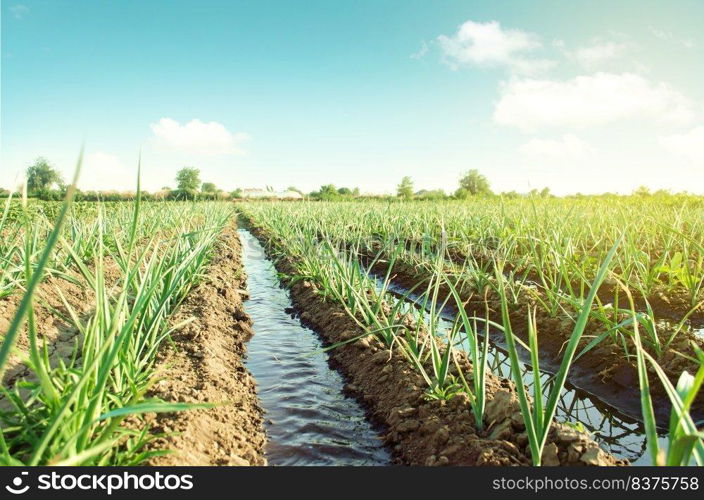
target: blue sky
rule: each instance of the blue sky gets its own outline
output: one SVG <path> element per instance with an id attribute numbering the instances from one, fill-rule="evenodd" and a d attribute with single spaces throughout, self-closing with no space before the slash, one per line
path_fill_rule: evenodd
<path id="1" fill-rule="evenodd" d="M 188 1 L 2 0 L 2 141 L 0 186 L 14 186 L 33 159 L 43 155 L 70 177 L 81 143 L 87 148 L 82 188 L 127 190 L 133 187 L 138 155 L 142 152 L 144 186 L 151 190 L 174 185 L 175 172 L 184 165 L 200 167 L 203 179 L 224 188 L 273 186 L 280 189 L 293 185 L 309 192 L 324 183 L 360 188 L 365 192 L 392 192 L 403 174 L 413 177 L 416 187 L 455 189 L 460 173 L 475 167 L 487 176 L 496 190 L 526 190 L 548 186 L 556 193 L 617 191 L 628 192 L 640 185 L 704 193 L 704 39 L 700 22 L 704 17 L 703 1 L 418 1 L 414 0 L 318 1 Z"/>

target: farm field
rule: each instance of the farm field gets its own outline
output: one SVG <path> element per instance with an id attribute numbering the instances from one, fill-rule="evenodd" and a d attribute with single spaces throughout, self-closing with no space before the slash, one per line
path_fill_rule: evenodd
<path id="1" fill-rule="evenodd" d="M 643 424 L 641 432 L 655 441 L 656 428 L 667 429 L 674 386 L 684 387 L 689 374 L 701 377 L 701 271 L 697 270 L 701 246 L 701 203 L 694 198 L 684 206 L 633 197 L 611 204 L 593 200 L 559 200 L 479 201 L 472 203 L 384 203 L 244 204 L 244 217 L 265 235 L 274 255 L 284 255 L 289 267 L 284 272 L 294 283 L 303 278 L 317 284 L 325 297 L 342 305 L 348 316 L 412 366 L 426 399 L 452 401 L 458 394 L 467 397 L 479 432 L 488 419 L 494 427 L 497 419 L 486 415 L 491 375 L 512 379 L 519 389 L 530 379 L 544 382 L 532 385 L 533 402 L 544 398 L 545 404 L 531 407 L 530 397 L 519 390 L 509 398 L 520 408 L 523 422 L 514 427 L 517 445 L 533 456 L 545 449 L 546 419 L 558 415 L 564 423 L 579 425 L 579 412 L 564 412 L 559 403 L 565 382 L 586 392 L 613 411 L 630 416 Z M 446 346 L 451 345 L 482 369 L 476 379 L 454 364 Z M 510 369 L 492 371 L 485 338 L 504 349 Z M 702 399 L 690 391 L 685 407 L 701 422 Z M 420 341 L 419 332 L 434 333 Z M 416 308 L 404 308 L 412 297 Z M 674 408 L 682 408 L 682 402 L 674 400 Z M 520 362 L 533 366 L 530 373 Z"/>
<path id="2" fill-rule="evenodd" d="M 704 205 L 699 198 L 631 197 L 608 200 L 483 198 L 469 201 L 215 202 L 48 202 L 7 200 L 0 221 L 0 369 L 3 389 L 0 399 L 0 460 L 3 464 L 134 465 L 395 464 L 416 465 L 701 465 L 704 453 L 700 430 L 704 413 L 702 397 L 704 302 Z"/>
<path id="3" fill-rule="evenodd" d="M 239 295 L 242 287 L 237 236 L 231 228 L 233 210 L 230 204 L 74 203 L 65 214 L 63 203 L 29 201 L 28 205 L 8 200 L 0 224 L 2 264 L 0 310 L 2 393 L 0 400 L 0 460 L 4 464 L 120 465 L 185 463 L 264 463 L 261 454 L 264 436 L 253 380 L 241 366 L 239 355 L 252 332 Z M 224 446 L 213 447 L 217 435 Z M 164 456 L 172 448 L 181 452 Z M 227 400 L 234 404 L 212 406 Z M 216 266 L 218 273 L 207 273 Z"/>
<path id="4" fill-rule="evenodd" d="M 293 205 L 264 205 L 252 209 L 259 218 L 271 222 L 285 238 L 316 239 L 359 260 L 367 267 L 383 276 L 389 269 L 392 283 L 421 292 L 440 271 L 444 277 L 437 290 L 449 308 L 458 308 L 451 292 L 453 288 L 468 314 L 481 317 L 488 313 L 491 320 L 502 324 L 500 296 L 505 295 L 513 331 L 528 343 L 528 313 L 536 324 L 541 350 L 547 353 L 547 363 L 560 362 L 560 355 L 601 264 L 618 239 L 622 238 L 600 288 L 575 357 L 580 385 L 609 399 L 624 411 L 640 413 L 638 395 L 621 391 L 637 383 L 632 323 L 638 323 L 642 345 L 674 382 L 685 369 L 694 374 L 700 364 L 694 350 L 702 345 L 704 270 L 702 266 L 702 204 L 696 199 L 685 205 L 662 203 L 631 198 L 617 204 L 597 201 L 546 200 L 461 203 L 375 204 L 317 204 L 301 209 Z"/>

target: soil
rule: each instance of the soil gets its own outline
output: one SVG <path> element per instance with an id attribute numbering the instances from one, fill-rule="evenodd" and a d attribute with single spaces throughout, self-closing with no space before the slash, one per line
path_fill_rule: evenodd
<path id="1" fill-rule="evenodd" d="M 244 367 L 241 358 L 245 351 L 245 342 L 252 336 L 251 323 L 242 306 L 246 278 L 241 269 L 240 244 L 235 228 L 228 228 L 223 234 L 203 282 L 193 290 L 169 320 L 172 326 L 194 316 L 196 320 L 174 332 L 172 343 L 165 343 L 160 353 L 157 367 L 162 377 L 150 394 L 170 401 L 218 403 L 214 408 L 193 410 L 171 414 L 151 415 L 145 418 L 155 434 L 175 432 L 179 434 L 159 438 L 151 444 L 151 451 L 177 450 L 170 454 L 153 458 L 151 465 L 264 465 L 263 447 L 265 442 L 262 413 L 256 394 L 254 380 Z M 37 289 L 34 304 L 35 322 L 41 347 L 46 344 L 52 366 L 75 357 L 80 364 L 81 335 L 70 321 L 70 313 L 63 299 L 82 320 L 94 313 L 95 293 L 78 273 L 68 273 L 69 279 L 56 275 L 47 276 Z M 5 388 L 13 387 L 19 379 L 32 380 L 37 378 L 26 364 L 29 352 L 29 341 L 26 324 L 17 337 L 15 350 L 11 355 L 2 382 Z M 5 335 L 20 303 L 21 296 L 19 292 L 0 299 L 0 339 Z M 104 276 L 108 287 L 118 284 L 121 274 L 115 262 L 106 258 Z M 0 395 L 0 409 L 12 410 L 11 404 Z M 130 425 L 145 425 L 145 421 L 130 418 Z"/>
<path id="2" fill-rule="evenodd" d="M 570 370 L 569 381 L 577 387 L 593 395 L 625 414 L 638 420 L 642 420 L 637 370 L 634 360 L 625 358 L 622 346 L 604 341 L 574 362 Z M 552 318 L 538 310 L 536 320 L 541 356 L 541 368 L 556 372 L 562 359 L 563 351 L 574 323 L 559 317 Z M 678 352 L 692 354 L 691 338 L 684 334 L 675 339 L 670 350 L 658 361 L 674 385 L 684 369 L 694 374 L 697 368 L 692 362 L 674 353 Z M 489 319 L 501 323 L 500 301 L 492 291 L 482 295 L 466 290 L 460 292 L 468 314 L 484 317 L 488 307 Z M 669 399 L 656 374 L 650 373 L 651 393 L 654 400 L 654 409 L 659 423 L 663 426 L 667 425 L 670 409 Z M 409 264 L 397 261 L 393 270 L 392 279 L 395 283 L 407 288 L 428 280 L 428 275 Z M 523 301 L 510 311 L 512 329 L 517 336 L 528 343 L 527 314 L 533 304 Z M 692 413 L 696 421 L 704 412 L 704 394 L 700 394 L 693 406 Z M 578 348 L 577 353 L 595 336 L 602 332 L 590 331 L 588 324 L 584 339 Z M 440 300 L 444 300 L 450 293 L 446 287 L 440 290 Z M 505 347 L 501 334 L 492 337 L 500 346 Z M 389 270 L 379 263 L 375 271 L 385 274 Z M 368 255 L 363 260 L 369 262 L 372 256 Z M 632 343 L 629 348 L 634 349 Z"/>
<path id="3" fill-rule="evenodd" d="M 80 346 L 80 333 L 69 319 L 71 314 L 63 300 L 64 299 L 74 313 L 80 317 L 86 317 L 91 313 L 94 302 L 94 292 L 77 273 L 72 273 L 69 280 L 56 276 L 49 276 L 39 285 L 35 293 L 34 306 L 34 318 L 40 350 L 45 344 L 52 366 L 56 366 L 59 360 L 68 361 L 73 355 L 80 356 L 79 352 L 74 352 L 76 346 Z M 26 319 L 24 325 L 18 334 L 14 350 L 8 360 L 7 368 L 1 382 L 5 388 L 12 388 L 19 379 L 36 380 L 36 376 L 28 367 L 26 363 L 29 356 L 30 344 Z M 17 311 L 22 297 L 19 291 L 0 300 L 0 338 L 4 338 Z M 6 403 L 0 395 L 0 408 L 4 408 Z"/>
<path id="4" fill-rule="evenodd" d="M 264 450 L 266 439 L 263 423 L 263 411 L 257 398 L 254 378 L 246 369 L 243 362 L 247 342 L 252 335 L 251 320 L 244 310 L 242 302 L 246 295 L 246 277 L 241 266 L 241 245 L 235 227 L 228 227 L 222 235 L 203 282 L 191 291 L 170 320 L 172 326 L 194 317 L 193 321 L 178 329 L 172 335 L 172 343 L 165 343 L 159 354 L 157 368 L 161 373 L 161 379 L 152 390 L 151 395 L 170 402 L 217 403 L 215 407 L 172 413 L 153 414 L 145 417 L 153 433 L 170 433 L 150 443 L 150 451 L 174 450 L 170 453 L 149 459 L 148 465 L 158 466 L 247 465 L 266 465 Z"/>
<path id="5" fill-rule="evenodd" d="M 365 407 L 369 418 L 384 430 L 385 443 L 391 448 L 398 463 L 409 465 L 531 465 L 527 437 L 514 386 L 511 381 L 490 375 L 487 381 L 487 400 L 484 431 L 476 428 L 467 396 L 460 394 L 447 401 L 429 400 L 425 397 L 425 381 L 411 366 L 398 348 L 391 350 L 374 337 L 368 336 L 330 350 L 330 363 L 347 378 L 346 391 Z M 286 276 L 281 280 L 290 290 L 291 298 L 303 324 L 315 330 L 327 345 L 351 339 L 364 333 L 339 305 L 325 300 L 314 283 L 286 278 L 297 274 L 294 261 L 287 257 L 273 258 L 276 239 L 261 228 L 249 227 L 253 234 L 262 242 L 280 273 Z M 554 423 L 543 456 L 544 465 L 626 465 L 602 450 L 589 436 L 565 425 Z M 463 372 L 471 375 L 471 365 L 462 353 L 458 353 Z"/>
<path id="6" fill-rule="evenodd" d="M 674 321 L 678 321 L 688 313 L 691 324 L 704 325 L 704 303 L 699 303 L 694 308 L 687 292 L 683 289 L 668 290 L 664 285 L 655 285 L 646 299 L 657 317 Z M 449 257 L 452 261 L 460 265 L 474 261 L 483 266 L 493 266 L 493 255 L 476 252 L 470 256 L 451 246 L 448 250 Z M 608 278 L 597 294 L 603 303 L 613 302 L 617 292 L 625 303 L 626 299 L 622 290 L 614 283 L 608 284 Z M 639 292 L 632 290 L 636 311 L 647 311 L 646 302 Z M 539 281 L 538 275 L 533 270 L 526 273 L 519 271 L 527 280 Z M 506 271 L 516 271 L 510 264 L 506 263 Z M 577 288 L 578 284 L 572 284 Z M 407 249 L 411 246 L 409 242 Z"/>

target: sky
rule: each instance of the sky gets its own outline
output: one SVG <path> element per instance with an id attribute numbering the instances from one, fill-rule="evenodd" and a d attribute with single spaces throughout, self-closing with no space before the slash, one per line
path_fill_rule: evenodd
<path id="1" fill-rule="evenodd" d="M 498 192 L 548 187 L 556 194 L 612 192 L 628 193 L 639 186 L 704 193 L 704 3 L 700 0 L 657 1 L 643 0 L 596 1 L 524 0 L 502 1 L 414 0 L 280 0 L 1 0 L 0 186 L 8 188 L 21 183 L 24 170 L 41 155 L 70 179 L 83 144 L 85 152 L 81 189 L 134 190 L 140 153 L 144 189 L 174 188 L 176 171 L 186 165 L 201 169 L 201 179 L 224 189 L 294 186 L 307 192 L 326 184 L 359 188 L 366 193 L 392 193 L 403 175 L 411 176 L 417 189 L 456 189 L 461 173 L 477 168 Z"/>

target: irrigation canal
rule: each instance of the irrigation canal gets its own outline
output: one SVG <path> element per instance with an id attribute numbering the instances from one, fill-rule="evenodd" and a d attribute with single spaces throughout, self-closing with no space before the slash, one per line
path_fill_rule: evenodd
<path id="1" fill-rule="evenodd" d="M 244 261 L 250 298 L 243 304 L 253 321 L 254 335 L 248 344 L 247 366 L 257 381 L 258 394 L 266 411 L 267 459 L 271 465 L 387 465 L 391 463 L 390 453 L 383 446 L 380 437 L 365 418 L 364 411 L 357 402 L 343 394 L 344 382 L 340 374 L 330 368 L 319 337 L 287 312 L 292 306 L 287 290 L 281 288 L 276 270 L 258 241 L 248 230 L 240 229 Z M 556 415 L 558 421 L 582 425 L 604 449 L 619 458 L 626 458 L 636 465 L 647 465 L 645 436 L 641 424 L 616 412 L 592 395 L 568 385 L 563 389 Z M 506 353 L 496 346 L 490 345 L 489 362 L 494 374 L 510 378 L 510 368 Z M 524 378 L 529 386 L 533 383 L 528 367 L 524 366 Z M 549 383 L 550 373 L 541 373 L 542 383 Z M 391 291 L 402 294 L 408 291 L 393 285 Z M 419 299 L 411 294 L 407 299 Z"/>
<path id="2" fill-rule="evenodd" d="M 568 382 L 563 389 L 560 395 L 555 417 L 559 422 L 581 425 L 603 449 L 618 458 L 628 459 L 633 465 L 650 465 L 649 458 L 646 452 L 646 438 L 644 428 L 640 422 L 621 413 L 591 394 L 575 387 Z M 506 378 L 511 379 L 511 369 L 508 353 L 490 340 L 487 363 L 493 374 Z M 389 283 L 386 290 L 400 299 L 406 300 L 413 307 L 417 309 L 423 301 L 420 296 L 395 283 Z M 534 382 L 532 368 L 524 362 L 521 365 L 523 379 L 531 395 Z M 452 327 L 453 313 L 448 310 L 441 312 L 441 331 L 447 331 Z M 552 373 L 541 371 L 540 375 L 543 393 L 546 398 L 551 387 Z M 384 283 L 383 277 L 368 271 L 371 277 L 376 280 L 377 289 L 382 290 Z M 666 438 L 660 437 L 661 446 L 666 446 Z M 466 347 L 465 341 L 458 347 Z"/>
<path id="3" fill-rule="evenodd" d="M 292 305 L 287 291 L 281 288 L 276 271 L 257 239 L 246 230 L 239 230 L 243 248 L 244 263 L 250 297 L 243 305 L 253 321 L 254 335 L 248 344 L 247 367 L 256 379 L 258 395 L 266 411 L 265 423 L 268 440 L 266 454 L 269 465 L 390 465 L 391 458 L 379 435 L 365 418 L 364 410 L 356 401 L 342 394 L 344 383 L 341 375 L 328 366 L 327 356 L 317 335 L 286 312 Z"/>

